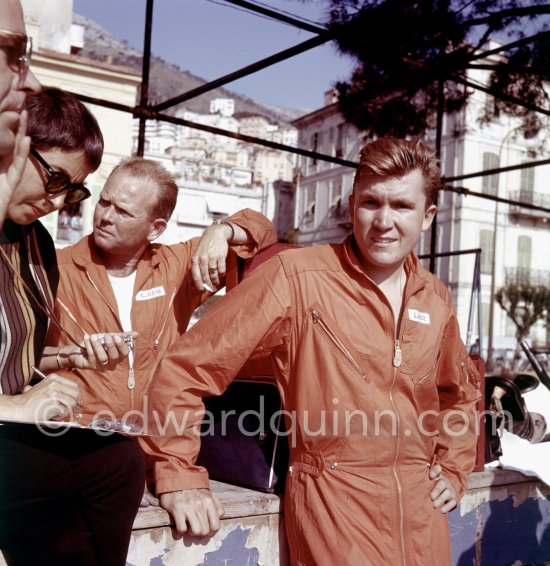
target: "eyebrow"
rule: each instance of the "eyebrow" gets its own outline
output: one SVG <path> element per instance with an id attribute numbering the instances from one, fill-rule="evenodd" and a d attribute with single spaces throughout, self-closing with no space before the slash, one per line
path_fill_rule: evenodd
<path id="1" fill-rule="evenodd" d="M 392 203 L 399 204 L 403 204 L 411 206 L 415 206 L 416 205 L 416 201 L 405 197 L 398 197 L 400 198 L 390 199 L 391 204 Z"/>
<path id="2" fill-rule="evenodd" d="M 364 192 L 360 193 L 358 197 L 360 201 L 373 200 L 379 202 L 384 201 L 388 201 L 390 205 L 398 205 L 402 204 L 410 206 L 416 206 L 417 202 L 415 200 L 411 199 L 406 196 L 397 196 L 388 198 L 383 194 L 372 192 Z"/>
<path id="3" fill-rule="evenodd" d="M 101 200 L 105 201 L 109 203 L 109 205 L 113 206 L 117 209 L 129 215 L 134 217 L 136 216 L 135 212 L 130 211 L 126 208 L 124 206 L 120 206 L 115 201 L 114 203 L 112 199 L 107 198 L 100 193 L 99 198 Z"/>

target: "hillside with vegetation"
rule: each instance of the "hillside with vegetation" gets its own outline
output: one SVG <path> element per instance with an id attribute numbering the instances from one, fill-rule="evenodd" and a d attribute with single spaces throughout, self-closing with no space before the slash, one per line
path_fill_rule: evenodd
<path id="1" fill-rule="evenodd" d="M 84 25 L 85 29 L 84 47 L 80 53 L 81 55 L 98 61 L 110 63 L 131 69 L 138 73 L 142 71 L 142 52 L 128 45 L 125 41 L 115 38 L 99 25 L 88 18 L 75 14 L 74 19 L 75 23 Z M 256 114 L 264 116 L 271 121 L 283 125 L 308 112 L 308 110 L 288 109 L 260 103 L 224 88 L 217 88 L 198 97 L 186 101 L 178 106 L 167 109 L 165 113 L 174 114 L 177 107 L 200 113 L 208 113 L 211 100 L 217 98 L 232 98 L 235 102 L 235 114 Z M 186 92 L 208 82 L 200 77 L 188 71 L 181 70 L 178 66 L 171 64 L 152 54 L 149 87 L 149 99 L 152 104 L 172 98 L 178 94 Z"/>

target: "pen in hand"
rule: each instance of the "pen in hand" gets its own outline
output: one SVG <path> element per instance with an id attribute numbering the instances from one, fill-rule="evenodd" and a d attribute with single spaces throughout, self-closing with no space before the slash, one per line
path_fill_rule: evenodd
<path id="1" fill-rule="evenodd" d="M 79 420 L 82 416 L 82 408 L 80 404 L 76 404 L 74 407 L 75 411 L 74 416 L 75 420 Z M 31 365 L 31 368 L 36 375 L 43 379 L 47 379 L 47 375 L 43 373 L 40 369 L 33 365 Z"/>

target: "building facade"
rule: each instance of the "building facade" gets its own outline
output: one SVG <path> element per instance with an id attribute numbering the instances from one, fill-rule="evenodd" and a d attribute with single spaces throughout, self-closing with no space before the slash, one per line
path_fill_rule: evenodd
<path id="1" fill-rule="evenodd" d="M 488 334 L 492 334 L 495 358 L 509 356 L 515 347 L 515 325 L 492 298 L 496 290 L 510 283 L 530 281 L 550 286 L 550 215 L 543 212 L 442 190 L 439 195 L 436 236 L 436 253 L 481 249 L 481 300 L 479 306 L 474 299 L 474 310 L 481 308 L 482 329 L 477 328 L 477 316 L 472 316 L 472 283 L 474 275 L 475 254 L 469 254 L 438 259 L 436 263 L 436 274 L 448 285 L 455 303 L 464 339 L 470 346 L 481 336 L 482 348 L 486 354 Z M 541 160 L 550 148 L 543 132 L 531 139 L 525 139 L 520 132 L 517 119 L 499 115 L 487 124 L 480 121 L 482 111 L 491 101 L 484 92 L 475 92 L 464 111 L 444 117 L 441 157 L 442 169 L 445 178 L 533 161 L 535 152 Z M 296 168 L 296 214 L 297 242 L 303 245 L 315 245 L 342 240 L 351 231 L 348 204 L 355 169 L 300 156 Z M 346 123 L 328 92 L 327 105 L 292 122 L 298 129 L 299 147 L 357 162 L 364 137 L 353 125 Z M 502 173 L 477 177 L 454 183 L 474 191 L 516 201 L 550 207 L 550 164 Z M 540 322 L 532 327 L 530 337 L 535 345 L 546 345 L 548 338 L 546 325 Z M 422 236 L 417 249 L 418 254 L 429 254 L 431 234 L 427 232 Z M 428 145 L 435 147 L 435 132 L 428 132 L 425 140 Z M 474 76 L 480 82 L 487 77 Z"/>

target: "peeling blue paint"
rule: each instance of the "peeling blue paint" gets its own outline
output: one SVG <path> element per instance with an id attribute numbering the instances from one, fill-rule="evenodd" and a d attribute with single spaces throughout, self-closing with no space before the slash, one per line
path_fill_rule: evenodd
<path id="1" fill-rule="evenodd" d="M 164 558 L 170 553 L 170 549 L 168 548 L 164 548 L 162 554 L 156 556 L 149 560 L 149 566 L 164 566 Z M 137 565 L 127 561 L 125 565 L 126 566 L 137 566 Z"/>
<path id="2" fill-rule="evenodd" d="M 246 543 L 251 529 L 244 529 L 237 527 L 226 536 L 223 540 L 220 548 L 215 551 L 206 553 L 205 558 L 203 563 L 196 566 L 257 566 L 260 558 L 258 549 L 254 547 L 252 548 L 247 548 Z"/>
<path id="3" fill-rule="evenodd" d="M 448 515 L 452 546 L 452 566 L 501 566 L 515 564 L 543 565 L 550 560 L 550 499 L 528 499 L 518 506 L 514 506 L 514 498 L 511 496 L 502 501 L 498 500 L 482 503 L 480 507 L 461 517 L 457 509 Z M 475 543 L 480 538 L 477 550 Z M 480 555 L 476 560 L 476 549 Z"/>
<path id="4" fill-rule="evenodd" d="M 149 563 L 149 566 L 164 566 L 164 559 L 170 551 L 170 549 L 169 548 L 165 548 L 162 555 L 160 555 L 151 559 Z"/>

